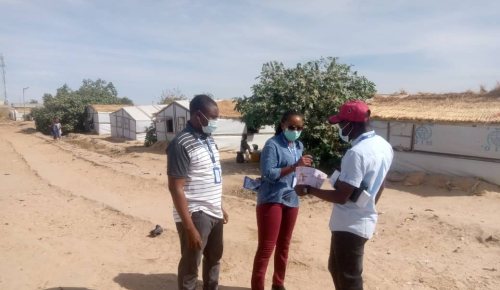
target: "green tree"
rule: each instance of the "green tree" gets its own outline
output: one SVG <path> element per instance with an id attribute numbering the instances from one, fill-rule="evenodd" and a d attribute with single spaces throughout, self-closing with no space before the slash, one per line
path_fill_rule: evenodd
<path id="1" fill-rule="evenodd" d="M 252 86 L 252 96 L 248 97 L 245 96 L 237 99 L 236 110 L 241 112 L 243 120 L 249 128 L 257 129 L 265 125 L 272 125 L 279 126 L 279 122 L 283 113 L 288 110 L 295 110 L 304 114 L 306 129 L 302 132 L 301 141 L 305 144 L 306 152 L 313 155 L 321 168 L 327 171 L 338 165 L 341 155 L 345 152 L 347 145 L 339 142 L 336 131 L 326 121 L 329 115 L 336 114 L 341 104 L 348 100 L 357 99 L 363 100 L 371 97 L 376 93 L 375 84 L 351 69 L 350 65 L 338 63 L 337 58 L 329 57 L 308 62 L 304 64 L 299 63 L 295 67 L 287 68 L 282 63 L 274 61 L 264 64 L 256 84 Z"/>
<path id="2" fill-rule="evenodd" d="M 178 100 L 186 100 L 188 99 L 180 90 L 176 88 L 177 89 L 168 90 L 164 90 L 161 95 L 158 104 L 163 105 L 168 105 Z"/>
<path id="3" fill-rule="evenodd" d="M 81 86 L 78 90 L 74 91 L 65 84 L 57 90 L 56 95 L 46 94 L 43 97 L 44 108 L 34 108 L 32 114 L 35 120 L 37 130 L 47 133 L 50 132 L 50 126 L 54 117 L 60 118 L 62 126 L 63 133 L 82 131 L 86 128 L 84 127 L 85 117 L 85 107 L 90 104 L 114 104 L 119 103 L 124 98 L 118 98 L 116 89 L 113 84 L 100 79 L 93 81 L 89 79 L 84 79 Z"/>
<path id="4" fill-rule="evenodd" d="M 122 98 L 117 98 L 117 104 L 131 105 L 132 106 L 134 105 L 133 101 L 127 97 L 120 97 Z"/>

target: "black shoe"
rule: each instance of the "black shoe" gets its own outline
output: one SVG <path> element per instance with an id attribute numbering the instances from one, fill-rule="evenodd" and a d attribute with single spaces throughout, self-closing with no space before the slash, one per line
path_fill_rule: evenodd
<path id="1" fill-rule="evenodd" d="M 163 232 L 163 228 L 159 225 L 156 225 L 155 229 L 154 229 L 150 231 L 150 235 L 149 236 L 151 237 L 155 237 L 159 235 Z"/>
<path id="2" fill-rule="evenodd" d="M 286 290 L 286 289 L 285 287 L 281 285 L 282 286 L 273 285 L 272 286 L 271 290 Z"/>

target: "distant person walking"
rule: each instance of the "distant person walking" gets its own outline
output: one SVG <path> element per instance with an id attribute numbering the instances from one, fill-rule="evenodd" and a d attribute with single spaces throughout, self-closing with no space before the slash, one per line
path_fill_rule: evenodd
<path id="1" fill-rule="evenodd" d="M 296 166 L 312 166 L 312 157 L 308 155 L 302 156 L 304 148 L 302 143 L 298 141 L 304 126 L 304 121 L 302 115 L 296 112 L 290 111 L 283 115 L 275 136 L 267 141 L 261 153 L 260 166 L 262 182 L 258 192 L 256 213 L 257 217 L 258 237 L 258 246 L 254 260 L 251 282 L 251 290 L 264 290 L 264 286 L 266 270 L 273 251 L 275 249 L 274 262 L 274 271 L 272 283 L 272 290 L 285 290 L 284 283 L 290 242 L 298 213 L 299 199 L 294 189 L 296 180 L 295 173 Z"/>
<path id="2" fill-rule="evenodd" d="M 61 124 L 59 120 L 59 118 L 54 118 L 52 124 L 51 128 L 52 132 L 52 133 L 54 140 L 60 140 L 62 133 L 62 128 Z"/>
<path id="3" fill-rule="evenodd" d="M 196 289 L 199 265 L 203 255 L 203 265 L 202 274 L 204 290 L 214 290 L 218 289 L 220 262 L 223 252 L 223 224 L 227 223 L 228 217 L 222 206 L 222 175 L 218 149 L 211 135 L 216 129 L 219 110 L 216 102 L 206 95 L 197 95 L 189 102 L 190 118 L 185 129 L 174 138 L 167 148 L 167 164 L 168 186 L 174 205 L 174 218 L 180 240 L 181 250 L 181 257 L 178 267 L 178 290 L 192 290 Z"/>

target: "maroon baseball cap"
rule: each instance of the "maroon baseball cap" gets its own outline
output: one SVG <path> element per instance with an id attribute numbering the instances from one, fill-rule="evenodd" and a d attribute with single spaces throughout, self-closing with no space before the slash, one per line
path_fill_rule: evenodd
<path id="1" fill-rule="evenodd" d="M 365 102 L 358 100 L 352 100 L 354 101 L 349 101 L 345 103 L 341 106 L 338 114 L 327 117 L 330 124 L 335 124 L 339 123 L 343 121 L 358 122 L 365 122 L 369 119 L 370 111 L 368 106 Z"/>

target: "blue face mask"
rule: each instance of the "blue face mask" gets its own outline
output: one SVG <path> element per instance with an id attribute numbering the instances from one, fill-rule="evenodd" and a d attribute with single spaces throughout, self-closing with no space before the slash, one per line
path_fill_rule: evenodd
<path id="1" fill-rule="evenodd" d="M 292 130 L 286 129 L 284 132 L 285 137 L 288 141 L 292 142 L 297 140 L 300 136 L 302 131 L 296 130 Z"/>
<path id="2" fill-rule="evenodd" d="M 343 135 L 343 130 L 350 124 L 348 123 L 343 127 L 341 128 L 339 124 L 336 124 L 336 125 L 340 139 L 347 143 L 351 143 L 349 142 L 353 140 L 350 140 L 349 135 L 352 131 L 353 129 L 352 127 L 348 134 L 347 135 Z"/>
<path id="3" fill-rule="evenodd" d="M 206 134 L 212 134 L 217 128 L 217 121 L 219 120 L 215 119 L 216 120 L 208 119 L 200 110 L 201 115 L 206 119 L 208 123 L 207 126 L 203 126 L 202 124 L 202 131 Z"/>

